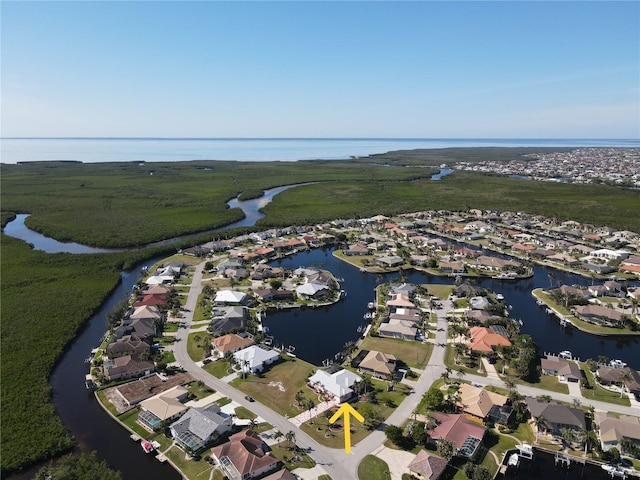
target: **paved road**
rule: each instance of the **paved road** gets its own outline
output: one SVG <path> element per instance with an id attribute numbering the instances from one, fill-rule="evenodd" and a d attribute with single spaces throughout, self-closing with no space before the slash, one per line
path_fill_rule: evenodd
<path id="1" fill-rule="evenodd" d="M 294 431 L 296 438 L 296 444 L 309 451 L 310 456 L 335 480 L 350 480 L 358 478 L 357 473 L 358 466 L 364 457 L 380 448 L 385 440 L 383 429 L 387 425 L 401 425 L 409 418 L 432 383 L 440 378 L 445 369 L 444 359 L 448 328 L 446 313 L 453 308 L 451 301 L 443 301 L 443 308 L 436 311 L 437 317 L 437 329 L 433 352 L 427 366 L 415 384 L 414 393 L 408 395 L 390 416 L 383 425 L 360 442 L 352 446 L 351 454 L 347 455 L 343 449 L 332 449 L 321 445 L 287 419 L 258 402 L 249 403 L 242 392 L 230 386 L 222 380 L 210 375 L 188 357 L 186 345 L 198 297 L 202 290 L 201 280 L 204 262 L 196 267 L 185 307 L 186 311 L 184 321 L 186 328 L 180 328 L 177 333 L 174 353 L 177 362 L 196 379 L 201 381 L 217 391 L 249 409 L 282 432 Z M 599 410 L 612 411 L 637 416 L 640 412 L 638 406 L 624 407 L 602 402 L 589 400 L 579 396 L 555 393 L 550 394 L 558 400 L 570 402 L 577 398 L 584 405 L 592 405 Z M 486 377 L 466 374 L 465 379 L 475 384 L 504 387 L 504 383 L 498 378 Z M 549 391 L 531 387 L 518 385 L 518 390 L 521 394 L 530 396 L 549 395 Z"/>

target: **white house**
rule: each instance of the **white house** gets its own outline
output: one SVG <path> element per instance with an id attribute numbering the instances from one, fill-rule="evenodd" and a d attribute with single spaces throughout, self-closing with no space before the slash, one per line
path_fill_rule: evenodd
<path id="1" fill-rule="evenodd" d="M 280 355 L 274 350 L 264 348 L 264 347 L 253 345 L 233 353 L 233 356 L 236 363 L 241 366 L 242 370 L 246 373 L 254 374 L 263 371 L 265 365 L 269 365 L 280 359 Z"/>
<path id="2" fill-rule="evenodd" d="M 361 377 L 354 373 L 345 369 L 342 369 L 334 372 L 323 370 L 318 370 L 309 378 L 308 383 L 313 387 L 317 386 L 326 392 L 331 394 L 342 402 L 351 398 L 354 392 L 351 387 L 357 382 L 362 381 Z"/>
<path id="3" fill-rule="evenodd" d="M 228 290 L 221 290 L 216 293 L 214 303 L 221 305 L 241 305 L 247 303 L 248 295 L 240 291 Z"/>

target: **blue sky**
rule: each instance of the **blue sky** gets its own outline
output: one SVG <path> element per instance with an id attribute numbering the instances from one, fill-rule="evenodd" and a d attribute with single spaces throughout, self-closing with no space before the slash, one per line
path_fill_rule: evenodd
<path id="1" fill-rule="evenodd" d="M 1 1 L 1 136 L 252 137 L 580 138 L 640 138 L 640 2 L 479 2 L 365 2 L 148 2 L 35 2 Z"/>

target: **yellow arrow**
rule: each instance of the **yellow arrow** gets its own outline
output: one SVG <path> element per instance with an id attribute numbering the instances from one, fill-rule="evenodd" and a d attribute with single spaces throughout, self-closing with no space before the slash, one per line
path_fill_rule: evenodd
<path id="1" fill-rule="evenodd" d="M 364 422 L 364 417 L 359 413 L 348 403 L 343 403 L 338 410 L 329 420 L 329 423 L 332 424 L 344 413 L 345 452 L 349 455 L 351 452 L 350 425 L 350 415 L 353 415 L 360 423 Z"/>

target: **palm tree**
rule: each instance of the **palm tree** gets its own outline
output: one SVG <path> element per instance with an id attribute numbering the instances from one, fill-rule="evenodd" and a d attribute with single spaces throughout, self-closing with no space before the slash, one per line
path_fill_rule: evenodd
<path id="1" fill-rule="evenodd" d="M 309 412 L 309 419 L 311 419 L 311 411 L 315 406 L 315 401 L 312 399 L 308 399 L 310 400 L 307 400 L 305 405 L 307 409 Z"/>
<path id="2" fill-rule="evenodd" d="M 536 443 L 538 443 L 539 434 L 542 429 L 546 429 L 547 425 L 546 420 L 542 415 L 538 416 L 534 416 L 532 420 L 533 420 L 533 423 L 536 428 Z"/>
<path id="3" fill-rule="evenodd" d="M 291 444 L 291 448 L 293 448 L 296 436 L 295 432 L 292 430 L 291 430 L 285 434 L 285 439 Z"/>
<path id="4" fill-rule="evenodd" d="M 452 372 L 452 370 L 450 367 L 446 367 L 444 372 L 442 373 L 440 377 L 443 379 L 445 384 L 448 384 L 448 381 Z"/>
<path id="5" fill-rule="evenodd" d="M 456 375 L 459 379 L 460 381 L 466 374 L 466 372 L 462 370 L 458 370 L 456 373 Z"/>
<path id="6" fill-rule="evenodd" d="M 302 405 L 302 403 L 304 399 L 304 392 L 301 390 L 299 390 L 295 395 L 295 400 L 298 406 Z"/>
<path id="7" fill-rule="evenodd" d="M 621 393 L 620 398 L 622 398 L 625 388 L 626 384 L 632 380 L 632 377 L 629 371 L 625 370 L 620 374 L 621 389 Z"/>
<path id="8" fill-rule="evenodd" d="M 284 438 L 284 434 L 281 431 L 277 430 L 275 432 L 274 430 L 273 436 L 277 443 L 283 436 Z"/>
<path id="9" fill-rule="evenodd" d="M 241 361 L 242 363 L 241 367 L 242 371 L 242 378 L 245 379 L 249 369 L 250 365 L 250 361 L 246 359 L 244 359 Z"/>

